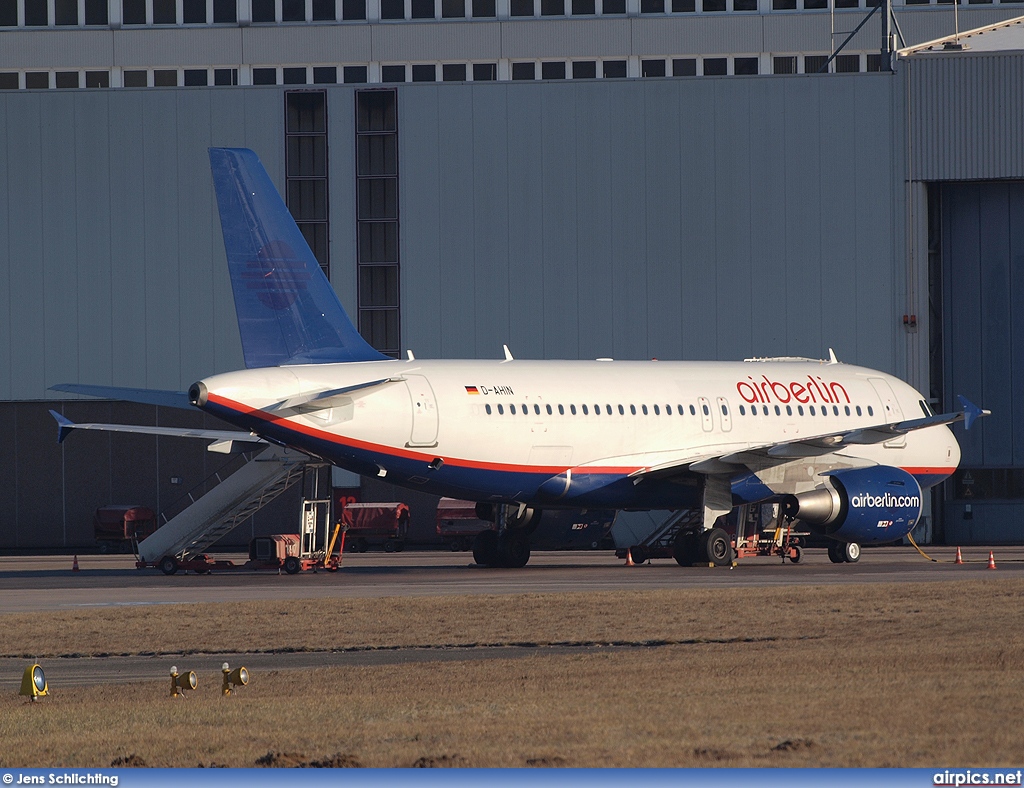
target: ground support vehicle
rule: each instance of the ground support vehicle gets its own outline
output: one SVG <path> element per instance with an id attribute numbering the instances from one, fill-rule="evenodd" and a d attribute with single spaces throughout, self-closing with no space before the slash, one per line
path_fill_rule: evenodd
<path id="1" fill-rule="evenodd" d="M 742 505 L 734 515 L 721 517 L 714 528 L 706 532 L 701 532 L 702 513 L 698 510 L 682 510 L 675 512 L 637 544 L 616 550 L 616 557 L 623 558 L 630 557 L 634 563 L 642 563 L 651 558 L 673 558 L 682 566 L 711 564 L 721 566 L 731 565 L 736 559 L 760 556 L 774 556 L 797 563 L 801 560 L 804 540 L 810 533 L 794 530 L 794 520 L 783 516 L 777 504 Z"/>
<path id="2" fill-rule="evenodd" d="M 357 503 L 346 505 L 341 514 L 340 522 L 347 531 L 346 541 L 350 552 L 364 552 L 371 546 L 380 545 L 387 552 L 401 552 L 404 548 L 407 535 L 409 519 L 409 508 L 406 504 L 398 502 L 386 502 L 384 503 Z"/>
<path id="3" fill-rule="evenodd" d="M 181 559 L 168 555 L 155 562 L 137 561 L 137 568 L 159 568 L 164 574 L 171 575 L 181 571 L 193 571 L 198 574 L 207 574 L 215 570 L 283 570 L 290 575 L 303 571 L 323 569 L 336 572 L 341 563 L 345 537 L 344 530 L 339 523 L 335 530 L 328 550 L 304 554 L 301 550 L 301 536 L 297 534 L 277 534 L 254 538 L 249 544 L 249 560 L 242 564 L 224 559 L 213 559 L 207 554 L 200 554 Z M 333 547 L 336 543 L 339 549 L 335 555 Z"/>

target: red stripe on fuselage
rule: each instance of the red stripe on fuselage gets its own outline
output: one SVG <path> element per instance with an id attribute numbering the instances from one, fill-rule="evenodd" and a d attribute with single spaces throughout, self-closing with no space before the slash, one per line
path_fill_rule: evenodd
<path id="1" fill-rule="evenodd" d="M 250 407 L 210 392 L 207 397 L 208 401 L 244 416 L 255 418 L 307 436 L 356 449 L 407 459 L 430 462 L 437 456 L 386 445 L 376 444 L 332 433 L 297 423 L 262 410 Z M 483 462 L 456 458 L 442 457 L 447 465 L 477 469 L 510 472 L 560 474 L 566 472 L 567 466 L 534 466 Z M 641 469 L 640 466 L 612 466 L 588 467 L 580 472 L 603 474 L 627 475 Z"/>

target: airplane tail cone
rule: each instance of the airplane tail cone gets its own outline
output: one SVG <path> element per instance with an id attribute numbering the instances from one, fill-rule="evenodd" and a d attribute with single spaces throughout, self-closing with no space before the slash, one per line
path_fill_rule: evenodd
<path id="1" fill-rule="evenodd" d="M 961 552 L 961 548 L 958 546 L 957 548 L 955 561 L 953 562 L 956 564 L 963 564 L 963 561 Z"/>
<path id="2" fill-rule="evenodd" d="M 73 559 L 72 572 L 76 572 L 80 571 L 77 555 L 78 554 L 76 554 Z"/>
<path id="3" fill-rule="evenodd" d="M 990 551 L 989 559 L 987 568 L 993 570 L 997 569 L 996 565 L 993 551 Z"/>
<path id="4" fill-rule="evenodd" d="M 632 556 L 632 552 L 631 548 L 627 548 L 626 562 L 625 566 L 631 567 L 637 565 L 633 560 Z"/>

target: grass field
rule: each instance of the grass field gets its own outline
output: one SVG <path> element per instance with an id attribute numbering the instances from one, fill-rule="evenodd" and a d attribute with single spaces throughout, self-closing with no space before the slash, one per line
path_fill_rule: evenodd
<path id="1" fill-rule="evenodd" d="M 200 689 L 186 700 L 171 700 L 165 674 L 127 685 L 53 688 L 50 696 L 32 705 L 14 694 L 0 699 L 0 767 L 261 765 L 464 766 L 1012 766 L 1024 760 L 1024 581 L 992 579 L 951 583 L 472 597 L 445 597 L 104 609 L 1 617 L 0 655 L 38 659 L 67 655 L 215 652 L 536 644 L 536 653 L 526 658 L 261 673 L 231 698 L 220 698 L 217 677 L 203 676 Z M 578 654 L 550 654 L 543 645 L 581 644 Z"/>

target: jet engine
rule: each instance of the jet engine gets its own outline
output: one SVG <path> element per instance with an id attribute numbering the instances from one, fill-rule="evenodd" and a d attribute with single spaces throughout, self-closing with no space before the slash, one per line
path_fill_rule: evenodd
<path id="1" fill-rule="evenodd" d="M 788 516 L 799 519 L 813 529 L 839 541 L 863 544 L 892 542 L 908 534 L 918 522 L 922 507 L 921 487 L 913 476 L 900 468 L 885 466 L 839 470 L 827 472 L 824 484 L 812 491 L 788 496 L 783 500 L 783 512 Z"/>

